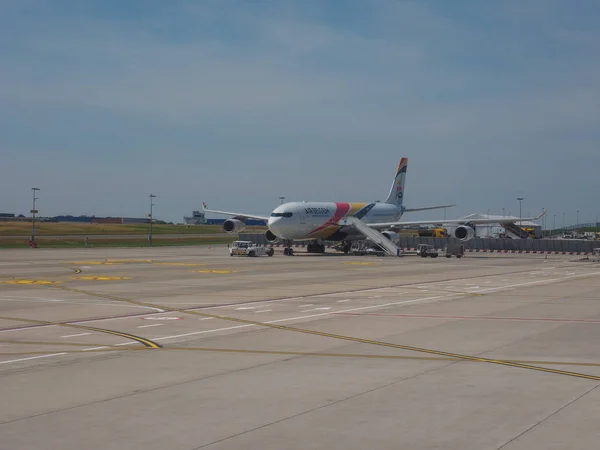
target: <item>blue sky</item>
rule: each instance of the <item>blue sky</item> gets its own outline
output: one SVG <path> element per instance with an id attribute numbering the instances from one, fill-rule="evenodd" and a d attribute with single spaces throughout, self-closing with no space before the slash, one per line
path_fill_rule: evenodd
<path id="1" fill-rule="evenodd" d="M 371 1 L 160 1 L 156 0 L 62 1 L 7 0 L 0 4 L 0 211 L 23 213 L 30 209 L 32 185 L 41 188 L 39 208 L 42 215 L 80 214 L 141 216 L 148 213 L 148 193 L 156 193 L 155 217 L 177 222 L 205 201 L 213 208 L 268 214 L 284 195 L 289 200 L 371 201 L 385 198 L 401 156 L 409 157 L 405 203 L 410 207 L 456 203 L 447 218 L 478 212 L 518 212 L 517 196 L 524 196 L 523 213 L 539 213 L 543 207 L 562 224 L 563 212 L 571 224 L 580 209 L 580 221 L 593 221 L 599 213 L 600 117 L 600 32 L 596 25 L 600 5 L 597 1 L 507 0 L 501 2 L 377 0 Z M 414 219 L 440 217 L 440 211 L 409 216 Z"/>

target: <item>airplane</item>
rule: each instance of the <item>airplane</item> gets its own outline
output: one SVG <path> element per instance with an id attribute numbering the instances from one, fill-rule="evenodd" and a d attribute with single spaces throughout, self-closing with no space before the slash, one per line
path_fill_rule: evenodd
<path id="1" fill-rule="evenodd" d="M 436 224 L 458 224 L 452 236 L 462 241 L 466 241 L 475 237 L 475 225 L 482 224 L 499 223 L 497 219 L 471 219 L 412 221 L 399 221 L 404 213 L 446 208 L 456 205 L 446 205 L 418 208 L 407 208 L 403 205 L 408 158 L 401 158 L 387 198 L 384 202 L 288 202 L 276 207 L 268 218 L 264 216 L 207 209 L 206 203 L 202 202 L 204 212 L 233 216 L 222 224 L 223 231 L 229 233 L 237 233 L 245 229 L 245 219 L 265 220 L 267 224 L 266 240 L 271 243 L 283 241 L 285 255 L 293 255 L 292 241 L 311 241 L 307 246 L 308 253 L 325 253 L 324 241 L 339 241 L 341 250 L 345 253 L 349 252 L 353 240 L 365 240 L 368 230 L 364 226 L 376 230 L 393 243 L 397 243 L 400 237 L 395 230 L 401 227 Z M 348 218 L 360 219 L 349 226 L 345 224 Z M 525 221 L 539 219 L 544 213 L 537 217 L 519 219 Z"/>

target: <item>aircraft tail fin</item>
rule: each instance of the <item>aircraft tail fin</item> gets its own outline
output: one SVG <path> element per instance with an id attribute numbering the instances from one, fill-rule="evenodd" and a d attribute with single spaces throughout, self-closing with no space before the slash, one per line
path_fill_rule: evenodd
<path id="1" fill-rule="evenodd" d="M 403 199 L 408 158 L 401 158 L 401 159 L 397 169 L 394 181 L 391 187 L 390 192 L 387 199 L 384 203 L 393 204 L 398 206 L 402 206 Z"/>

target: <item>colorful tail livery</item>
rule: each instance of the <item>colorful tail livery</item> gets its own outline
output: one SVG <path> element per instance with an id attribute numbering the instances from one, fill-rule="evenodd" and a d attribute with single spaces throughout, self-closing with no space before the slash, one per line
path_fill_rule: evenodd
<path id="1" fill-rule="evenodd" d="M 401 158 L 400 162 L 397 169 L 394 181 L 391 188 L 387 199 L 384 203 L 392 204 L 398 206 L 402 206 L 404 193 L 405 183 L 407 168 L 408 158 Z"/>

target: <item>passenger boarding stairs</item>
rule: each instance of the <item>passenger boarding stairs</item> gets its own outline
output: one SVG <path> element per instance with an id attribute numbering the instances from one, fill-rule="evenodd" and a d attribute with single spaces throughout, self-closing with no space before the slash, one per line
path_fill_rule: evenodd
<path id="1" fill-rule="evenodd" d="M 339 225 L 353 226 L 370 240 L 378 245 L 388 254 L 392 256 L 400 256 L 400 249 L 391 241 L 378 231 L 370 227 L 356 217 L 350 217 L 340 220 Z"/>
<path id="2" fill-rule="evenodd" d="M 525 239 L 529 237 L 529 233 L 525 231 L 515 223 L 510 222 L 508 223 L 502 223 L 502 225 L 505 229 L 507 235 L 508 234 L 511 238 L 516 239 Z"/>

